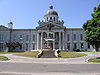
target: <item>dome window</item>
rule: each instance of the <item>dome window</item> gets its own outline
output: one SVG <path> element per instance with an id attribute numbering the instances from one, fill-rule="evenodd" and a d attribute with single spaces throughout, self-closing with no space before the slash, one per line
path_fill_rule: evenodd
<path id="1" fill-rule="evenodd" d="M 50 17 L 50 20 L 52 20 L 52 17 Z"/>
<path id="2" fill-rule="evenodd" d="M 54 20 L 55 22 L 55 18 L 54 16 Z"/>
<path id="3" fill-rule="evenodd" d="M 48 18 L 47 16 L 47 20 L 48 22 Z"/>

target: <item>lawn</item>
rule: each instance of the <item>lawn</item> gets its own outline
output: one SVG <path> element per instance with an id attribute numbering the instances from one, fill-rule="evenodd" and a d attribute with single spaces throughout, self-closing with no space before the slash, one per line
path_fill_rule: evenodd
<path id="1" fill-rule="evenodd" d="M 15 53 L 20 53 L 18 52 L 0 52 L 0 54 L 4 54 Z"/>
<path id="2" fill-rule="evenodd" d="M 37 54 L 38 56 L 39 51 L 34 51 L 32 52 L 27 52 L 19 53 L 13 54 L 19 56 L 29 57 L 36 58 Z"/>
<path id="3" fill-rule="evenodd" d="M 71 58 L 80 57 L 87 56 L 87 54 L 83 54 L 76 52 L 70 52 L 64 51 L 60 51 L 59 55 L 61 59 L 62 58 Z"/>
<path id="4" fill-rule="evenodd" d="M 79 57 L 86 56 L 86 54 L 82 54 L 77 52 L 72 52 L 64 51 L 60 51 L 59 56 L 62 56 L 58 58 L 72 58 Z M 36 56 L 37 56 L 39 52 L 38 51 L 35 51 L 31 52 L 26 52 L 14 54 L 14 55 L 27 57 L 36 58 Z"/>
<path id="5" fill-rule="evenodd" d="M 8 59 L 8 58 L 4 56 L 0 56 L 0 61 L 6 61 L 11 59 Z"/>
<path id="6" fill-rule="evenodd" d="M 100 57 L 96 57 L 98 58 L 93 58 L 88 60 L 88 62 L 99 63 L 100 63 Z"/>

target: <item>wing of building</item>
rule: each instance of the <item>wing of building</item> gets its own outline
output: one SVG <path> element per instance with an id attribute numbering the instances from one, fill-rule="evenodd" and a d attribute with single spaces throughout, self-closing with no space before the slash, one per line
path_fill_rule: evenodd
<path id="1" fill-rule="evenodd" d="M 20 48 L 16 48 L 16 50 L 25 51 L 42 50 L 50 49 L 54 50 L 58 49 L 59 50 L 66 50 L 71 51 L 76 49 L 80 49 L 80 50 L 84 49 L 88 49 L 90 48 L 89 44 L 86 43 L 83 39 L 85 35 L 84 30 L 81 28 L 67 28 L 64 26 L 64 22 L 62 19 L 60 22 L 59 17 L 59 16 L 57 12 L 53 9 L 53 6 L 49 6 L 49 8 L 45 14 L 43 18 L 45 19 L 41 21 L 38 21 L 39 26 L 34 29 L 13 29 L 13 22 L 9 21 L 8 26 L 9 27 L 2 26 L 1 24 L 0 29 L 0 51 L 7 51 L 7 47 L 5 45 L 6 41 L 7 43 L 12 42 L 17 42 L 21 43 L 22 47 L 20 50 Z"/>

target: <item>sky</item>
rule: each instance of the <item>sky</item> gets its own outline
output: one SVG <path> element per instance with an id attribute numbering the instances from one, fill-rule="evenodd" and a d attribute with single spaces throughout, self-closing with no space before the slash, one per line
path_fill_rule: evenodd
<path id="1" fill-rule="evenodd" d="M 48 9 L 49 5 L 53 5 L 54 6 L 54 10 L 56 10 L 57 11 L 59 16 L 59 20 L 64 20 L 64 26 L 66 26 L 66 28 L 78 28 L 82 27 L 83 23 L 87 21 L 86 20 L 93 18 L 91 16 L 92 11 L 93 13 L 93 9 L 96 5 L 97 7 L 100 3 L 100 0 L 0 0 L 0 25 L 8 26 L 7 25 L 8 21 L 11 20 L 12 20 L 13 24 L 13 28 L 16 29 L 35 29 L 38 25 L 39 27 L 38 22 L 39 20 L 43 20 L 43 17 L 45 13 Z"/>

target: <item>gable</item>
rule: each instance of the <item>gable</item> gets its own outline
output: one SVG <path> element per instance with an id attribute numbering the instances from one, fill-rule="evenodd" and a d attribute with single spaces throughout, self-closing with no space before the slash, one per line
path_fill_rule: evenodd
<path id="1" fill-rule="evenodd" d="M 0 31 L 5 31 L 10 30 L 8 28 L 2 25 L 0 25 Z"/>
<path id="2" fill-rule="evenodd" d="M 64 29 L 67 28 L 62 25 L 54 24 L 53 24 L 52 25 L 51 29 Z M 35 28 L 37 29 L 44 30 L 49 30 L 49 26 L 48 28 L 49 24 L 44 24 L 46 25 L 42 25 Z"/>

